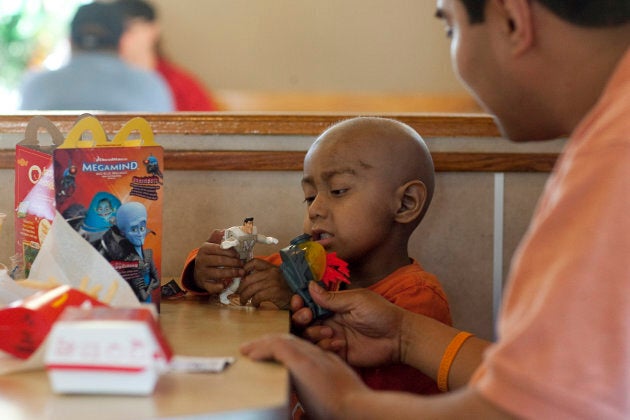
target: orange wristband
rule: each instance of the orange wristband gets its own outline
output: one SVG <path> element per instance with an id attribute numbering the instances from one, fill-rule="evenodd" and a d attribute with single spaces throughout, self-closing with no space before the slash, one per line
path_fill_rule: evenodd
<path id="1" fill-rule="evenodd" d="M 447 347 L 440 363 L 437 378 L 437 384 L 440 391 L 444 392 L 448 391 L 448 378 L 451 366 L 459 350 L 466 340 L 473 335 L 472 333 L 461 331 L 454 337 Z"/>

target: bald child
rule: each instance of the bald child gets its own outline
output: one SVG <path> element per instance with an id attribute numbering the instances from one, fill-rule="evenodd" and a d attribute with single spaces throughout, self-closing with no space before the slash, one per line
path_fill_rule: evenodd
<path id="1" fill-rule="evenodd" d="M 341 122 L 326 130 L 313 144 L 305 156 L 302 184 L 306 206 L 304 229 L 329 252 L 334 252 L 348 263 L 351 275 L 351 288 L 374 286 L 399 269 L 414 265 L 407 252 L 409 238 L 422 219 L 432 199 L 434 188 L 434 168 L 430 154 L 423 140 L 411 127 L 392 119 L 360 117 Z"/>
<path id="2" fill-rule="evenodd" d="M 408 254 L 409 238 L 424 216 L 432 199 L 434 188 L 434 167 L 428 148 L 419 134 L 410 127 L 396 120 L 372 117 L 357 117 L 335 124 L 318 137 L 306 153 L 302 182 L 305 206 L 303 230 L 330 252 L 334 252 L 349 264 L 350 278 L 349 288 L 367 288 L 383 296 L 391 302 L 408 310 L 429 316 L 449 325 L 452 321 L 446 296 L 437 278 L 424 270 L 420 264 Z M 220 293 L 224 278 L 242 277 L 239 293 L 242 301 L 252 300 L 255 306 L 269 301 L 281 308 L 288 308 L 291 292 L 277 267 L 282 263 L 278 253 L 264 259 L 256 258 L 243 265 L 232 250 L 221 250 L 218 244 L 207 242 L 190 254 L 182 278 L 182 284 L 189 290 L 213 294 Z M 402 390 L 422 394 L 438 392 L 434 381 L 417 370 L 401 365 L 377 368 L 356 368 L 366 383 L 374 389 Z"/>

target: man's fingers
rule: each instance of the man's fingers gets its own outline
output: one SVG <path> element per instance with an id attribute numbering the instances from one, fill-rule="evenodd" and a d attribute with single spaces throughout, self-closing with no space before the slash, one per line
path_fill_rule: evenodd
<path id="1" fill-rule="evenodd" d="M 313 315 L 311 310 L 307 307 L 302 307 L 302 308 L 294 312 L 292 316 L 292 320 L 295 325 L 299 327 L 304 327 L 311 323 L 313 319 Z M 294 301 L 292 297 L 292 305 Z"/>
<path id="2" fill-rule="evenodd" d="M 311 281 L 308 285 L 309 292 L 314 301 L 321 306 L 334 311 L 333 307 L 330 306 L 333 300 L 331 297 L 331 293 L 326 290 L 322 287 L 315 281 Z"/>
<path id="3" fill-rule="evenodd" d="M 288 349 L 292 340 L 288 335 L 275 335 L 273 336 L 265 336 L 259 339 L 243 344 L 240 349 L 241 353 L 254 360 L 275 360 L 282 361 L 281 353 L 288 351 Z"/>
<path id="4" fill-rule="evenodd" d="M 320 342 L 322 340 L 333 337 L 334 331 L 330 327 L 323 325 L 315 325 L 309 327 L 304 330 L 302 336 L 310 341 L 314 343 Z"/>
<path id="5" fill-rule="evenodd" d="M 300 310 L 302 308 L 304 308 L 304 302 L 301 296 L 295 294 L 291 297 L 290 306 L 291 311 L 296 312 Z"/>
<path id="6" fill-rule="evenodd" d="M 284 364 L 292 371 L 295 365 L 310 359 L 321 351 L 307 342 L 289 334 L 284 334 L 280 335 L 268 335 L 254 341 L 244 344 L 241 348 L 241 353 L 249 357 L 254 360 L 275 360 Z"/>

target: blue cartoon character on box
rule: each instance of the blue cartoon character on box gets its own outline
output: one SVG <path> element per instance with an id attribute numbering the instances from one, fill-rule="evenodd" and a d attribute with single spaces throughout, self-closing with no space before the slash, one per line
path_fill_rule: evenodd
<path id="1" fill-rule="evenodd" d="M 163 175 L 160 169 L 158 160 L 155 156 L 151 155 L 149 155 L 143 162 L 145 166 L 145 168 L 148 174 L 157 176 L 161 180 L 163 179 Z"/>
<path id="2" fill-rule="evenodd" d="M 60 187 L 56 194 L 56 199 L 59 204 L 63 203 L 67 198 L 73 195 L 76 189 L 76 181 L 77 167 L 70 162 L 67 168 L 64 169 L 60 183 Z"/>
<path id="3" fill-rule="evenodd" d="M 129 202 L 121 205 L 118 209 L 116 215 L 116 223 L 101 238 L 95 246 L 129 284 L 138 298 L 142 302 L 152 302 L 151 295 L 153 291 L 159 288 L 160 282 L 158 270 L 154 263 L 152 250 L 143 248 L 147 234 L 151 231 L 147 229 L 147 210 L 143 204 L 136 202 Z"/>
<path id="4" fill-rule="evenodd" d="M 106 231 L 112 227 L 115 222 L 116 213 L 121 204 L 120 200 L 111 193 L 101 191 L 94 195 L 86 212 L 85 217 L 78 231 L 85 238 L 92 243 L 98 241 Z"/>

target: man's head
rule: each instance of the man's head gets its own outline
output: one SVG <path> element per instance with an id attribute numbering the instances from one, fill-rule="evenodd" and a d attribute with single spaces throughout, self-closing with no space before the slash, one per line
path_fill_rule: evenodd
<path id="1" fill-rule="evenodd" d="M 568 135 L 595 103 L 615 64 L 628 46 L 630 14 L 627 0 L 598 1 L 594 0 L 437 0 L 437 17 L 444 19 L 451 42 L 451 58 L 456 73 L 486 109 L 496 116 L 499 126 L 507 137 L 517 141 L 548 139 Z"/>
<path id="2" fill-rule="evenodd" d="M 124 18 L 124 32 L 121 39 L 119 52 L 122 58 L 129 63 L 137 67 L 147 69 L 151 69 L 155 68 L 159 46 L 159 41 L 161 29 L 158 23 L 156 10 L 151 4 L 143 0 L 118 0 L 115 2 L 122 11 Z"/>
<path id="3" fill-rule="evenodd" d="M 94 2 L 79 7 L 71 23 L 71 41 L 74 49 L 87 51 L 98 50 L 117 50 L 121 36 L 123 32 L 123 17 L 121 11 L 114 3 Z"/>
<path id="4" fill-rule="evenodd" d="M 630 2 L 624 0 L 535 0 L 562 19 L 575 25 L 591 27 L 612 26 L 630 22 Z M 484 21 L 485 17 L 485 9 L 487 0 L 460 0 L 464 6 L 468 14 L 470 23 L 480 23 Z"/>
<path id="5" fill-rule="evenodd" d="M 310 234 L 329 251 L 335 251 L 343 259 L 349 261 L 377 252 L 380 256 L 406 245 L 409 236 L 421 220 L 431 200 L 434 187 L 434 169 L 430 154 L 421 137 L 411 127 L 394 120 L 381 118 L 361 117 L 341 122 L 326 130 L 311 146 L 305 158 L 302 185 L 307 206 L 303 231 Z"/>
<path id="6" fill-rule="evenodd" d="M 144 20 L 148 22 L 153 22 L 157 21 L 157 14 L 155 8 L 151 4 L 146 1 L 142 0 L 116 0 L 116 2 L 120 8 L 121 8 L 126 19 L 139 19 Z"/>

